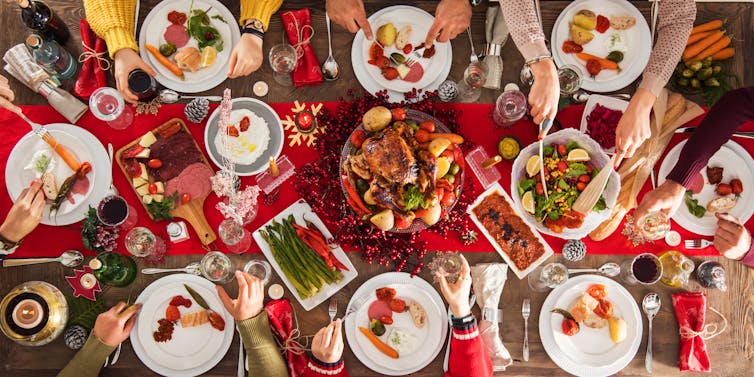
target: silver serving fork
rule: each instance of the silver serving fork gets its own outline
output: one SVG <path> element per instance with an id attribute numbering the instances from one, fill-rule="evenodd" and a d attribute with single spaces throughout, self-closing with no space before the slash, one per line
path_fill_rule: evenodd
<path id="1" fill-rule="evenodd" d="M 359 310 L 362 305 L 369 299 L 371 295 L 367 294 L 361 297 L 360 297 L 354 301 L 353 305 L 350 305 L 347 311 L 344 316 L 344 319 L 350 315 L 353 314 Z"/>
<path id="2" fill-rule="evenodd" d="M 710 241 L 705 239 L 692 239 L 690 240 L 686 240 L 685 239 L 684 244 L 687 249 L 700 249 L 708 247 L 713 245 L 713 242 Z"/>
<path id="3" fill-rule="evenodd" d="M 328 309 L 328 313 L 330 318 L 330 322 L 333 322 L 337 314 L 338 307 L 336 298 L 332 297 L 330 301 Z"/>
<path id="4" fill-rule="evenodd" d="M 528 362 L 529 358 L 529 353 L 528 330 L 528 321 L 530 314 L 531 309 L 530 308 L 530 299 L 526 298 L 523 302 L 522 307 L 522 315 L 524 319 L 525 329 L 524 335 L 523 352 L 523 360 Z"/>

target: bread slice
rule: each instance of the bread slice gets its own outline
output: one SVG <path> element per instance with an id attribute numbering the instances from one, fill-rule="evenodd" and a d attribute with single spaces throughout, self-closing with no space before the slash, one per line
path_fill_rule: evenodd
<path id="1" fill-rule="evenodd" d="M 41 176 L 42 186 L 43 192 L 47 200 L 54 200 L 58 195 L 58 190 L 56 182 L 55 177 L 52 173 L 46 172 Z"/>
<path id="2" fill-rule="evenodd" d="M 186 328 L 200 326 L 204 324 L 209 322 L 209 317 L 206 309 L 182 315 L 180 319 L 181 327 Z"/>
<path id="3" fill-rule="evenodd" d="M 632 28 L 636 23 L 636 19 L 631 16 L 614 16 L 610 17 L 610 26 L 617 30 L 626 30 Z"/>
<path id="4" fill-rule="evenodd" d="M 395 45 L 397 49 L 402 50 L 406 45 L 410 43 L 410 39 L 412 31 L 412 25 L 405 25 L 399 30 L 395 41 Z"/>

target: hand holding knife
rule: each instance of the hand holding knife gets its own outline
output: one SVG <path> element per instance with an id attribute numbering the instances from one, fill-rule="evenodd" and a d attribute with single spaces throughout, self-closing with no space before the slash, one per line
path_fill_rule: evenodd
<path id="1" fill-rule="evenodd" d="M 546 200 L 549 200 L 549 194 L 548 196 L 546 181 L 544 169 L 543 140 L 552 126 L 553 120 L 546 117 L 543 122 L 539 126 L 539 132 L 538 136 L 539 144 L 540 170 L 540 177 L 544 192 Z"/>

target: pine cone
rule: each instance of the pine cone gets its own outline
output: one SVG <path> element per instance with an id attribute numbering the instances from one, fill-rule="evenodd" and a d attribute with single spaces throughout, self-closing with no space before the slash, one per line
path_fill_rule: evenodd
<path id="1" fill-rule="evenodd" d="M 79 325 L 73 325 L 65 329 L 64 335 L 64 342 L 66 346 L 73 350 L 78 350 L 83 347 L 87 340 L 88 336 L 88 331 L 83 327 Z"/>
<path id="2" fill-rule="evenodd" d="M 438 88 L 438 95 L 439 99 L 445 102 L 449 102 L 455 99 L 458 95 L 458 86 L 454 81 L 450 80 L 445 80 Z"/>
<path id="3" fill-rule="evenodd" d="M 194 123 L 201 123 L 205 119 L 208 114 L 209 110 L 209 100 L 202 98 L 196 98 L 187 104 L 184 112 L 188 120 Z"/>
<path id="4" fill-rule="evenodd" d="M 580 261 L 585 257 L 586 253 L 586 245 L 580 240 L 573 239 L 575 240 L 568 240 L 564 245 L 562 250 L 563 256 L 566 260 L 573 261 Z"/>

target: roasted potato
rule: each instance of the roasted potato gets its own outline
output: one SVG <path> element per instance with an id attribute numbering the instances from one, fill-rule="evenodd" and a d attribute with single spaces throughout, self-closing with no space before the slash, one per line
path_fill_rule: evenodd
<path id="1" fill-rule="evenodd" d="M 370 222 L 371 222 L 379 229 L 383 231 L 388 231 L 394 227 L 394 215 L 391 209 L 386 209 L 374 215 L 370 218 Z"/>
<path id="2" fill-rule="evenodd" d="M 369 132 L 378 132 L 382 130 L 389 125 L 392 120 L 392 116 L 391 111 L 387 108 L 383 106 L 376 106 L 367 111 L 363 116 L 362 120 L 364 125 L 365 130 Z"/>
<path id="3" fill-rule="evenodd" d="M 431 207 L 420 217 L 426 224 L 430 226 L 436 224 L 440 220 L 442 209 L 440 203 L 436 203 Z"/>
<path id="4" fill-rule="evenodd" d="M 584 45 L 590 42 L 594 38 L 594 34 L 588 30 L 577 25 L 573 24 L 570 29 L 571 35 L 571 39 L 576 43 L 580 45 Z"/>
<path id="5" fill-rule="evenodd" d="M 594 30 L 596 27 L 597 21 L 597 17 L 595 13 L 589 10 L 581 10 L 574 16 L 573 23 L 589 31 Z"/>

